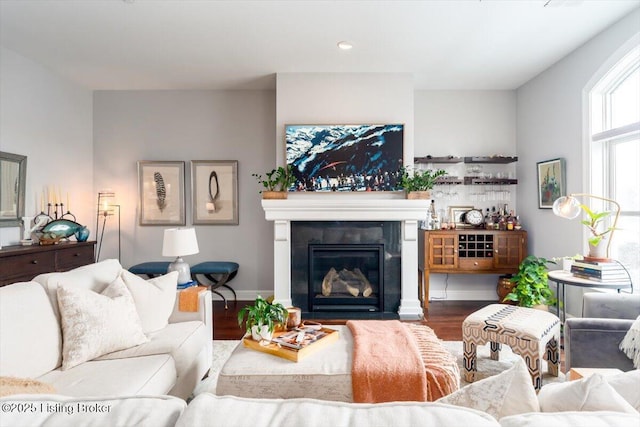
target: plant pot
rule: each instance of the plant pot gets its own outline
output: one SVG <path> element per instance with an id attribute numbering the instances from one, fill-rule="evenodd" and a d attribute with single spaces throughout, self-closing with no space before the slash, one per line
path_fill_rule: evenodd
<path id="1" fill-rule="evenodd" d="M 500 276 L 498 280 L 497 289 L 496 289 L 498 297 L 498 302 L 502 304 L 517 305 L 517 302 L 508 300 L 509 301 L 503 301 L 505 297 L 509 294 L 516 285 L 517 284 L 511 281 L 511 276 Z"/>
<path id="2" fill-rule="evenodd" d="M 287 199 L 288 193 L 289 192 L 283 191 L 262 191 L 262 198 L 265 199 Z"/>
<path id="3" fill-rule="evenodd" d="M 429 191 L 411 191 L 407 193 L 407 199 L 414 200 L 420 200 L 431 199 L 431 196 Z"/>
<path id="4" fill-rule="evenodd" d="M 270 341 L 273 335 L 273 332 L 269 332 L 268 325 L 254 325 L 251 329 L 251 333 L 252 337 L 255 341 L 259 341 L 264 340 Z"/>
<path id="5" fill-rule="evenodd" d="M 593 245 L 589 242 L 589 255 L 584 259 L 589 259 L 595 261 L 602 261 L 607 259 L 607 241 L 603 238 L 598 245 Z"/>

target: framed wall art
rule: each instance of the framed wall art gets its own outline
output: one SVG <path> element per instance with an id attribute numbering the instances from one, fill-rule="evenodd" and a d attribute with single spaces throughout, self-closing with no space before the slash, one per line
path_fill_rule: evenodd
<path id="1" fill-rule="evenodd" d="M 238 190 L 237 177 L 238 161 L 234 160 L 230 161 L 194 160 L 191 164 L 192 206 L 193 224 L 210 225 L 239 225 L 238 204 Z"/>
<path id="2" fill-rule="evenodd" d="M 296 181 L 289 191 L 307 191 L 320 192 L 343 191 L 399 191 L 398 185 L 400 170 L 403 165 L 403 137 L 404 125 L 400 124 L 360 125 L 285 125 L 286 163 L 292 166 Z"/>
<path id="3" fill-rule="evenodd" d="M 555 200 L 566 195 L 566 191 L 565 164 L 564 159 L 559 158 L 551 160 L 539 162 L 537 164 L 538 190 L 538 196 L 539 208 L 544 209 L 551 209 Z"/>
<path id="4" fill-rule="evenodd" d="M 139 213 L 139 225 L 185 225 L 185 161 L 138 161 L 138 175 L 140 200 Z"/>
<path id="5" fill-rule="evenodd" d="M 449 223 L 454 222 L 457 229 L 466 226 L 464 219 L 464 214 L 468 211 L 475 208 L 472 206 L 451 206 L 449 209 Z"/>

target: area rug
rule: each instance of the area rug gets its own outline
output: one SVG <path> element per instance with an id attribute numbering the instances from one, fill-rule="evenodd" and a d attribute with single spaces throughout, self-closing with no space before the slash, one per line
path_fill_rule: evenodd
<path id="1" fill-rule="evenodd" d="M 209 376 L 199 383 L 194 392 L 194 396 L 204 392 L 216 393 L 216 386 L 219 372 L 231 353 L 240 342 L 239 340 L 213 340 L 213 347 L 212 366 L 210 370 Z M 519 356 L 513 353 L 508 346 L 503 345 L 500 354 L 500 361 L 495 361 L 490 358 L 490 352 L 489 343 L 478 348 L 477 355 L 477 366 L 476 381 L 495 375 L 511 367 L 515 361 Z M 463 372 L 463 354 L 461 341 L 442 341 L 445 346 L 456 358 L 461 373 Z M 547 372 L 547 366 L 546 361 L 543 361 L 542 369 L 543 373 L 543 385 L 553 382 L 561 382 L 565 379 L 564 375 L 561 371 L 558 377 L 551 376 Z M 461 375 L 460 388 L 468 384 Z"/>

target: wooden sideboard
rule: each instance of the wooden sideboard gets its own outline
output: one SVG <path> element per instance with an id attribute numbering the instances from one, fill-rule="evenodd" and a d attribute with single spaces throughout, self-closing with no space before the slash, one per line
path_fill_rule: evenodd
<path id="1" fill-rule="evenodd" d="M 95 242 L 63 242 L 54 245 L 40 246 L 36 245 L 26 246 L 11 246 L 0 248 L 0 286 L 4 286 L 12 283 L 31 280 L 36 276 L 43 273 L 67 271 L 77 267 L 93 263 L 95 258 Z"/>
<path id="2" fill-rule="evenodd" d="M 470 274 L 516 274 L 520 263 L 527 255 L 527 232 L 523 230 L 515 231 L 507 231 L 472 229 L 458 229 L 454 230 L 419 230 L 419 279 L 420 295 L 425 309 L 429 305 L 429 273 Z"/>

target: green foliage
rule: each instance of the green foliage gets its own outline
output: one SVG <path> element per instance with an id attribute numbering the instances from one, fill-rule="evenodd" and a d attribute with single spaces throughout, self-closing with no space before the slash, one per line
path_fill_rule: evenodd
<path id="1" fill-rule="evenodd" d="M 290 165 L 285 168 L 281 166 L 265 174 L 267 178 L 263 178 L 261 174 L 251 174 L 256 178 L 259 183 L 263 185 L 264 189 L 268 191 L 285 191 L 294 183 L 296 179 L 293 173 L 293 167 Z"/>
<path id="2" fill-rule="evenodd" d="M 238 323 L 241 328 L 246 316 L 246 329 L 250 331 L 252 326 L 268 326 L 269 332 L 273 332 L 276 324 L 279 323 L 284 323 L 288 315 L 286 308 L 282 304 L 269 302 L 258 295 L 253 305 L 248 305 L 241 309 L 238 314 Z"/>
<path id="3" fill-rule="evenodd" d="M 580 206 L 585 212 L 590 219 L 581 220 L 581 223 L 587 227 L 590 231 L 591 235 L 588 240 L 591 245 L 596 246 L 601 242 L 605 235 L 613 231 L 614 229 L 613 227 L 609 227 L 600 232 L 599 228 L 600 224 L 607 219 L 611 212 L 607 211 L 601 212 L 596 212 L 591 210 L 588 206 L 581 204 Z"/>
<path id="4" fill-rule="evenodd" d="M 399 186 L 408 192 L 413 191 L 426 191 L 432 189 L 436 183 L 437 178 L 446 175 L 446 171 L 442 170 L 442 169 L 434 171 L 430 169 L 422 171 L 414 170 L 412 174 L 405 168 L 400 169 L 401 175 Z"/>
<path id="5" fill-rule="evenodd" d="M 548 271 L 547 264 L 556 262 L 530 255 L 520 263 L 518 272 L 510 281 L 517 284 L 508 295 L 506 295 L 503 301 L 513 301 L 518 302 L 518 305 L 524 307 L 532 307 L 536 305 L 555 305 L 557 301 L 548 284 Z"/>

